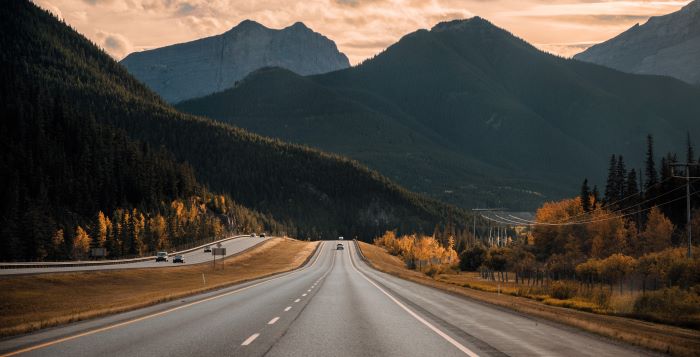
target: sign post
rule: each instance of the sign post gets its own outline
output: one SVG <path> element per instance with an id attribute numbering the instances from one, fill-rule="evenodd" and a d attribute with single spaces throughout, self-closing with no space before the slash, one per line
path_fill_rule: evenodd
<path id="1" fill-rule="evenodd" d="M 216 256 L 218 255 L 222 256 L 222 260 L 226 253 L 226 248 L 220 248 L 221 244 L 219 243 L 217 248 L 212 248 L 213 264 L 214 271 L 216 268 Z"/>

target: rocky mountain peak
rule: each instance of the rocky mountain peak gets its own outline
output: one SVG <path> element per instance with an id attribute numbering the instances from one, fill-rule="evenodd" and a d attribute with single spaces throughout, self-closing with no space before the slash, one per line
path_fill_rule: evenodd
<path id="1" fill-rule="evenodd" d="M 310 29 L 304 24 L 299 22 L 280 30 L 272 29 L 252 20 L 245 20 L 223 34 L 194 41 L 130 54 L 121 62 L 132 74 L 171 103 L 215 93 L 234 86 L 236 82 L 260 67 L 282 67 L 302 75 L 319 74 L 349 67 L 349 62 L 346 56 L 339 52 L 334 42 Z"/>
<path id="2" fill-rule="evenodd" d="M 593 46 L 573 58 L 603 65 L 623 71 L 632 73 L 666 75 L 680 79 L 692 84 L 700 84 L 700 0 L 695 0 L 674 13 L 650 18 L 643 26 L 638 24 L 617 36 L 600 44 Z"/>

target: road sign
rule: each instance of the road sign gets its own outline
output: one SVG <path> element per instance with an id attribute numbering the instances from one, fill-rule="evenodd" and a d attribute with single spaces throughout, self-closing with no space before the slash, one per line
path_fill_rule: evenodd
<path id="1" fill-rule="evenodd" d="M 218 255 L 222 256 L 222 261 L 224 256 L 226 255 L 226 248 L 222 248 L 218 247 L 216 248 L 212 248 L 213 264 L 213 268 L 216 269 L 216 256 Z M 223 265 L 222 268 L 224 267 Z"/>

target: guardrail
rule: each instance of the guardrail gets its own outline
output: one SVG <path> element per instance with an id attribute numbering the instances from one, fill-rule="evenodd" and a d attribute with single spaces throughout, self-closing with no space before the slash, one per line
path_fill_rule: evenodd
<path id="1" fill-rule="evenodd" d="M 361 249 L 357 240 L 358 239 L 353 239 L 354 244 L 355 242 L 356 249 L 359 254 L 360 257 L 364 262 L 369 263 L 370 263 L 368 259 L 364 256 L 364 254 Z"/>
<path id="2" fill-rule="evenodd" d="M 63 262 L 40 262 L 0 263 L 0 269 L 14 269 L 37 268 L 49 268 L 72 267 L 92 266 L 113 265 L 135 263 L 154 260 L 156 256 L 149 256 L 149 257 L 115 260 L 93 261 Z M 176 252 L 170 253 L 167 256 L 171 256 L 188 253 L 208 246 L 238 238 L 247 237 L 251 235 L 238 235 L 203 244 L 199 246 Z"/>

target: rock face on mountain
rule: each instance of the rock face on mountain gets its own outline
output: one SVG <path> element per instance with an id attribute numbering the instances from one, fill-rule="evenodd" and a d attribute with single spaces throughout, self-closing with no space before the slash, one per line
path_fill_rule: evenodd
<path id="1" fill-rule="evenodd" d="M 700 84 L 700 0 L 695 0 L 676 12 L 664 16 L 652 17 L 643 25 L 638 24 L 614 38 L 590 48 L 574 57 L 576 59 L 603 65 L 631 73 L 668 75 L 685 81 L 692 84 Z"/>
<path id="2" fill-rule="evenodd" d="M 313 31 L 300 22 L 280 30 L 270 29 L 254 21 L 246 20 L 227 32 L 222 34 L 189 42 L 141 52 L 132 53 L 121 61 L 130 73 L 143 82 L 169 102 L 176 102 L 191 98 L 207 95 L 233 86 L 235 82 L 260 67 L 274 66 L 282 67 L 302 75 L 319 74 L 349 67 L 349 62 L 346 56 L 338 50 L 334 42 L 322 35 Z"/>

